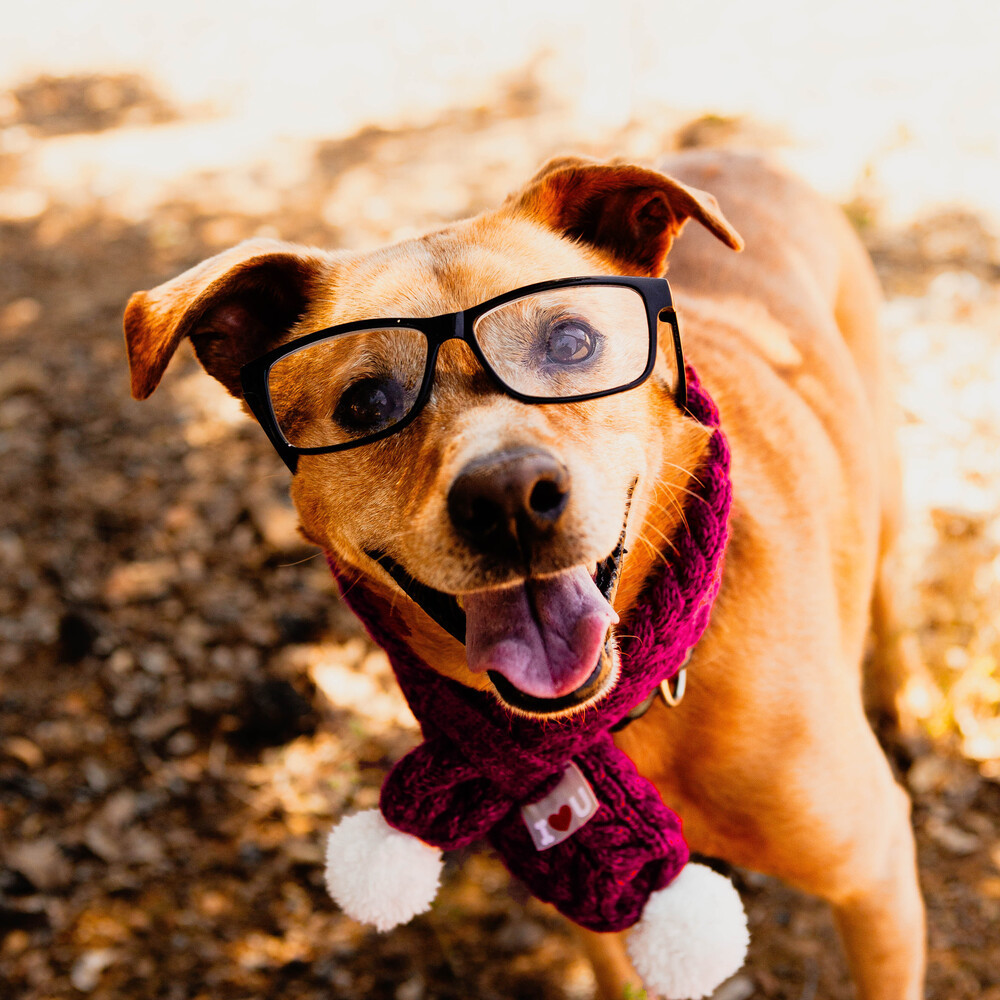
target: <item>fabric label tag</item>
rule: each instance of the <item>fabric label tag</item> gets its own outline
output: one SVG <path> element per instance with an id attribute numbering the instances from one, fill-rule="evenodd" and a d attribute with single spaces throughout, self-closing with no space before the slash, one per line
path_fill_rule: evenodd
<path id="1" fill-rule="evenodd" d="M 546 797 L 534 803 L 526 804 L 521 807 L 522 816 L 537 850 L 545 850 L 566 840 L 593 817 L 599 808 L 599 804 L 589 784 L 575 763 L 570 762 L 559 784 Z"/>

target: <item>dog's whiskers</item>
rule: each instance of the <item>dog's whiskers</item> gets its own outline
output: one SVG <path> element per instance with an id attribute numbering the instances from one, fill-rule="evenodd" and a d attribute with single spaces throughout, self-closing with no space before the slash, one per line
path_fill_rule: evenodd
<path id="1" fill-rule="evenodd" d="M 679 551 L 668 536 L 653 525 L 646 526 L 658 535 L 664 543 L 672 549 L 675 553 L 679 555 Z M 653 553 L 665 562 L 668 562 L 661 552 L 647 539 L 640 537 L 640 540 L 650 548 Z"/>
<path id="2" fill-rule="evenodd" d="M 695 482 L 698 486 L 704 487 L 704 483 L 691 471 L 684 467 L 668 461 L 664 461 L 663 464 L 681 472 L 691 480 Z"/>
<path id="3" fill-rule="evenodd" d="M 671 496 L 672 505 L 685 529 L 690 533 L 690 528 L 686 517 L 686 513 L 682 506 Z M 650 506 L 659 511 L 669 518 L 673 512 L 657 500 L 654 499 L 650 501 Z"/>
<path id="4" fill-rule="evenodd" d="M 690 527 L 687 520 L 686 513 L 683 507 L 672 493 L 667 493 L 673 508 L 675 510 L 688 533 L 690 534 Z M 650 501 L 651 505 L 666 515 L 670 516 L 670 510 L 654 499 Z"/>
<path id="5" fill-rule="evenodd" d="M 282 563 L 276 564 L 280 568 L 287 568 L 302 565 L 322 556 L 323 554 L 320 550 L 299 560 L 287 563 Z"/>
<path id="6" fill-rule="evenodd" d="M 706 502 L 704 497 L 682 485 L 677 483 L 668 483 L 667 486 L 685 494 L 701 503 Z"/>

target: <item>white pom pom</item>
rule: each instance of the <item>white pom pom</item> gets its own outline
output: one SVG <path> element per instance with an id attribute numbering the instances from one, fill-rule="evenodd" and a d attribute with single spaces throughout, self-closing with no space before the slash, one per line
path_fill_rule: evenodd
<path id="1" fill-rule="evenodd" d="M 331 896 L 345 912 L 355 920 L 373 925 L 380 931 L 386 931 L 428 910 L 437 893 L 442 867 L 441 851 L 408 834 L 396 830 L 388 825 L 379 810 L 372 809 L 344 818 L 331 832 L 327 844 L 326 883 Z"/>
<path id="2" fill-rule="evenodd" d="M 627 948 L 634 966 L 648 989 L 678 1000 L 697 1000 L 711 995 L 715 988 L 735 973 L 744 963 L 749 941 L 746 916 L 738 893 L 729 880 L 704 865 L 688 864 L 669 886 L 651 895 L 640 920 L 628 935 Z"/>

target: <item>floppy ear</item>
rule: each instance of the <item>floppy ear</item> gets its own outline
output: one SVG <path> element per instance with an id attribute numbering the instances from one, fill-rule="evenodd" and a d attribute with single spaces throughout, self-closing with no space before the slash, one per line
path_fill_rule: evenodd
<path id="1" fill-rule="evenodd" d="M 329 263 L 323 253 L 272 240 L 252 240 L 225 251 L 152 290 L 137 292 L 130 298 L 123 321 L 131 374 L 132 396 L 145 400 L 155 389 L 183 337 L 190 337 L 200 363 L 236 397 L 242 396 L 238 371 L 244 364 L 277 345 L 303 315 Z"/>
<path id="2" fill-rule="evenodd" d="M 558 157 L 545 164 L 524 190 L 510 199 L 515 209 L 569 237 L 591 245 L 612 257 L 626 273 L 662 276 L 667 252 L 688 219 L 695 219 L 733 250 L 741 250 L 744 242 L 724 216 L 714 196 L 650 169 L 623 163 L 602 164 L 575 157 Z"/>

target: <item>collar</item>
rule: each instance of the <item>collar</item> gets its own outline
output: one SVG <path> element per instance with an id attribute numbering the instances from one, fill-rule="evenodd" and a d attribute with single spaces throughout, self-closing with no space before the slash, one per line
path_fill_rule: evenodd
<path id="1" fill-rule="evenodd" d="M 632 707 L 628 713 L 618 722 L 609 726 L 609 732 L 616 733 L 621 731 L 644 716 L 658 699 L 671 708 L 678 707 L 683 699 L 686 692 L 687 680 L 687 666 L 693 654 L 693 648 L 688 653 L 677 672 L 672 677 L 665 679 L 654 689 L 652 693 Z"/>

